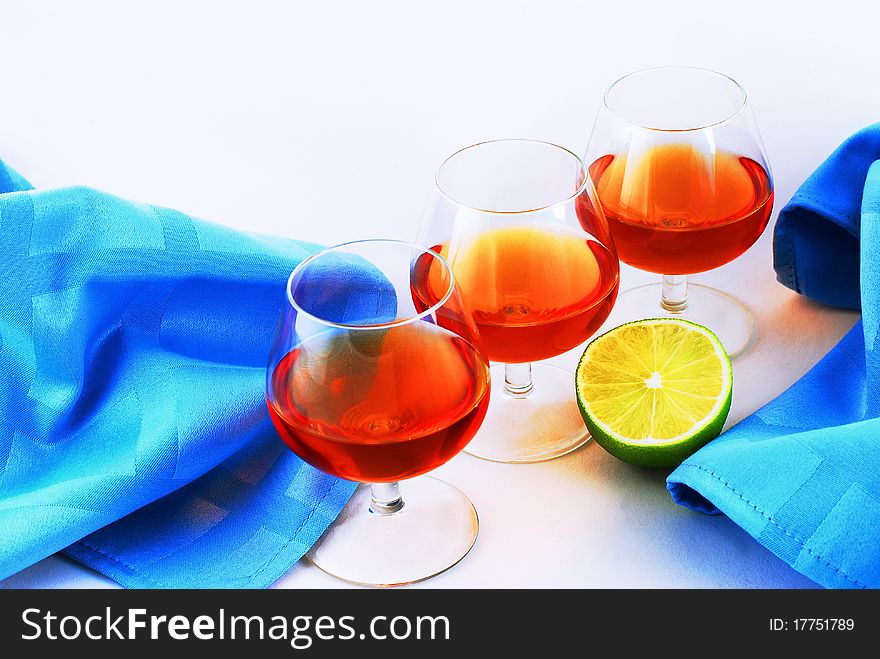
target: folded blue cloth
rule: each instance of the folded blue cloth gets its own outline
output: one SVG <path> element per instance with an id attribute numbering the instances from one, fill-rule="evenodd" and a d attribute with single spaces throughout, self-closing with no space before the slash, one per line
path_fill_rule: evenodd
<path id="1" fill-rule="evenodd" d="M 268 418 L 264 396 L 267 358 L 289 272 L 316 247 L 282 239 L 246 235 L 169 210 L 130 202 L 86 188 L 34 191 L 20 175 L 0 164 L 0 579 L 58 550 L 129 587 L 265 587 L 287 571 L 319 537 L 345 503 L 355 484 L 328 477 L 300 461 L 281 443 Z M 332 295 L 321 304 L 333 306 Z"/>
<path id="2" fill-rule="evenodd" d="M 786 392 L 687 459 L 667 479 L 674 500 L 697 511 L 726 514 L 771 551 L 810 578 L 827 587 L 880 588 L 880 122 L 852 135 L 803 185 L 780 213 L 774 236 L 775 267 L 780 281 L 794 290 L 826 303 L 862 310 L 862 319 L 819 364 Z"/>

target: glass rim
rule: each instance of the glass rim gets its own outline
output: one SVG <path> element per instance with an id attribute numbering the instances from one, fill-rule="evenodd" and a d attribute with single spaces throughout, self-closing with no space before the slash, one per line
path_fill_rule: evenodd
<path id="1" fill-rule="evenodd" d="M 582 158 L 568 148 L 545 140 L 530 138 L 501 138 L 482 141 L 460 148 L 444 159 L 436 171 L 434 177 L 435 187 L 443 197 L 451 203 L 461 208 L 481 213 L 500 215 L 523 215 L 550 210 L 566 204 L 577 198 L 592 183 L 588 169 Z M 458 156 L 470 150 L 489 145 L 502 143 L 526 143 L 537 144 L 567 153 L 576 160 L 584 177 L 573 193 L 565 198 L 539 207 L 519 210 L 502 210 L 481 208 L 459 201 L 440 185 L 440 175 L 445 166 Z"/>
<path id="2" fill-rule="evenodd" d="M 742 85 L 729 75 L 704 67 L 671 65 L 665 66 L 650 67 L 630 72 L 620 77 L 610 84 L 603 94 L 603 106 L 605 110 L 619 120 L 630 126 L 645 130 L 663 133 L 671 133 L 694 132 L 704 130 L 727 123 L 735 119 L 744 111 L 748 104 L 748 94 Z M 741 100 L 739 105 L 734 111 L 724 118 L 698 126 L 683 128 L 664 128 L 653 126 L 649 126 L 631 121 L 618 112 L 612 109 L 609 103 L 609 95 L 619 83 L 643 74 L 661 71 L 674 71 L 672 70 L 706 73 L 722 78 L 732 83 L 739 93 Z"/>
<path id="3" fill-rule="evenodd" d="M 455 281 L 452 268 L 448 261 L 434 250 L 411 242 L 393 239 L 362 239 L 341 243 L 321 250 L 311 255 L 305 259 L 294 268 L 288 278 L 286 286 L 286 295 L 288 302 L 298 314 L 303 314 L 319 324 L 338 329 L 351 330 L 367 330 L 386 329 L 405 325 L 414 322 L 434 313 L 446 303 L 452 295 L 455 288 Z M 440 262 L 449 275 L 449 283 L 444 295 L 440 297 L 438 301 L 425 310 L 407 317 L 388 322 L 362 325 L 334 322 L 306 310 L 293 298 L 292 289 L 294 278 L 315 261 L 323 256 L 343 248 L 367 243 L 404 246 L 413 250 L 429 254 Z"/>

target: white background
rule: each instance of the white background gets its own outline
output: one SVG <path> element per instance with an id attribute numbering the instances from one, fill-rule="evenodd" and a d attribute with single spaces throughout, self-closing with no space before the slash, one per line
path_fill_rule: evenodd
<path id="1" fill-rule="evenodd" d="M 715 68 L 738 79 L 750 95 L 774 170 L 778 209 L 807 175 L 850 133 L 880 118 L 877 52 L 880 5 L 873 1 L 769 2 L 765 0 L 632 2 L 516 1 L 275 1 L 1 1 L 0 6 L 0 156 L 40 188 L 84 184 L 234 226 L 329 244 L 367 236 L 414 239 L 437 165 L 453 150 L 479 140 L 500 137 L 540 137 L 583 152 L 604 87 L 626 72 L 650 66 L 683 64 Z M 503 466 L 461 455 L 437 472 L 469 494 L 481 513 L 482 530 L 474 551 L 459 565 L 426 586 L 539 586 L 808 587 L 812 585 L 723 517 L 703 517 L 674 505 L 664 487 L 665 474 L 631 468 L 590 445 L 565 458 L 537 465 Z M 739 261 L 697 279 L 725 287 L 748 301 L 757 313 L 762 338 L 753 351 L 736 362 L 733 422 L 784 390 L 833 345 L 855 320 L 855 314 L 826 309 L 799 298 L 774 282 L 768 233 Z M 62 558 L 52 557 L 5 581 L 6 586 L 111 586 L 111 582 Z M 278 582 L 282 587 L 345 587 L 311 566 L 301 566 Z M 648 278 L 625 267 L 623 289 Z"/>

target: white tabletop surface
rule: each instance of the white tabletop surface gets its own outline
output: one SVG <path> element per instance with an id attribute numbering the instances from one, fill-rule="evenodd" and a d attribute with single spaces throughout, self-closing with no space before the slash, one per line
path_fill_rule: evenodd
<path id="1" fill-rule="evenodd" d="M 748 89 L 775 175 L 777 208 L 845 136 L 880 118 L 880 86 L 873 75 L 880 4 L 869 1 L 774 3 L 764 0 L 631 2 L 542 1 L 275 1 L 1 1 L 0 12 L 0 156 L 41 188 L 80 183 L 238 227 L 330 244 L 367 236 L 414 239 L 438 163 L 456 148 L 484 139 L 515 136 L 544 138 L 583 152 L 604 87 L 628 71 L 669 63 L 703 66 L 729 73 Z M 510 466 L 459 455 L 436 473 L 468 493 L 479 510 L 483 527 L 473 552 L 454 569 L 424 584 L 433 587 L 809 587 L 814 586 L 724 517 L 699 516 L 674 504 L 665 489 L 665 473 L 631 468 L 591 445 L 566 457 L 541 464 Z M 857 317 L 798 298 L 774 281 L 769 229 L 759 243 L 738 261 L 695 279 L 722 286 L 747 301 L 757 313 L 761 339 L 750 353 L 734 362 L 736 383 L 731 421 L 740 419 L 785 389 L 835 344 Z M 7 587 L 102 587 L 114 583 L 62 557 L 50 557 L 0 583 Z M 302 565 L 277 582 L 280 587 L 346 587 L 310 565 Z M 650 279 L 624 267 L 623 289 Z M 560 361 L 573 365 L 574 352 Z"/>

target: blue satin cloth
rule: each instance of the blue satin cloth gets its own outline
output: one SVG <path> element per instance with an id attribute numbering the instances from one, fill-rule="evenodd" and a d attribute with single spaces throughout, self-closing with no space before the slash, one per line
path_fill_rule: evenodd
<path id="1" fill-rule="evenodd" d="M 726 514 L 771 551 L 799 571 L 828 588 L 880 588 L 880 122 L 855 134 L 836 150 L 802 186 L 780 214 L 774 237 L 774 264 L 780 282 L 802 294 L 828 304 L 862 310 L 862 320 L 813 369 L 780 396 L 690 457 L 668 477 L 668 487 L 676 502 L 699 511 Z"/>
<path id="2" fill-rule="evenodd" d="M 0 545 L 0 579 L 59 550 L 128 587 L 266 587 L 287 571 L 320 536 L 345 503 L 356 485 L 324 475 L 295 457 L 279 439 L 268 418 L 265 400 L 266 363 L 289 272 L 317 247 L 282 239 L 244 234 L 167 209 L 133 203 L 87 188 L 38 191 L 0 162 Z"/>

